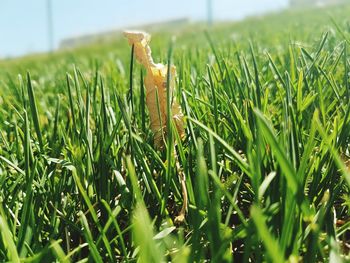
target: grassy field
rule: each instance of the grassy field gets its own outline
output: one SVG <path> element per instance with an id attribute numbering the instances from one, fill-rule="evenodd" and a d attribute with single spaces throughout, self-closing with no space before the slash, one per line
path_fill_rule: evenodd
<path id="1" fill-rule="evenodd" d="M 163 151 L 155 150 L 145 102 L 142 67 L 131 61 L 131 50 L 125 39 L 82 47 L 75 50 L 32 56 L 0 62 L 0 262 L 201 262 L 207 260 L 214 262 L 349 262 L 350 236 L 349 206 L 350 164 L 350 89 L 349 75 L 350 5 L 325 9 L 301 11 L 295 10 L 258 18 L 251 18 L 239 23 L 220 23 L 209 29 L 199 24 L 174 32 L 155 32 L 151 44 L 154 59 L 165 63 L 170 60 L 178 69 L 176 96 L 186 117 L 186 136 L 182 142 L 175 131 L 168 133 L 168 146 Z M 176 161 L 185 175 L 188 194 L 188 209 L 185 222 L 177 225 L 174 220 L 183 202 Z M 177 38 L 170 45 L 173 34 Z M 176 153 L 171 144 L 175 140 Z"/>

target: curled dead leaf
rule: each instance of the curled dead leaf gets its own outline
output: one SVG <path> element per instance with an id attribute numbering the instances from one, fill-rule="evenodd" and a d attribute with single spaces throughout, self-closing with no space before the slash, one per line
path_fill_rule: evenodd
<path id="1" fill-rule="evenodd" d="M 137 61 L 145 67 L 147 74 L 145 77 L 144 82 L 146 90 L 146 104 L 150 115 L 151 129 L 154 134 L 154 143 L 156 147 L 161 149 L 164 145 L 163 138 L 166 134 L 168 127 L 166 127 L 167 119 L 167 87 L 168 85 L 172 95 L 175 87 L 176 67 L 172 65 L 170 67 L 170 83 L 167 85 L 168 66 L 160 63 L 154 63 L 151 53 L 149 43 L 151 39 L 150 35 L 144 32 L 136 31 L 125 31 L 124 35 L 128 40 L 129 44 L 134 46 L 134 55 Z M 183 137 L 185 133 L 184 128 L 183 115 L 180 107 L 173 97 L 171 106 L 172 118 L 176 126 L 176 128 L 181 138 Z"/>

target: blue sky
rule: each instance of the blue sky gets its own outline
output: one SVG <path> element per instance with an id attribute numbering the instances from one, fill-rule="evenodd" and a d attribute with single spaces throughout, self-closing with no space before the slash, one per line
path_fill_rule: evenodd
<path id="1" fill-rule="evenodd" d="M 74 36 L 147 23 L 166 20 L 174 18 L 187 17 L 196 20 L 202 20 L 206 18 L 206 6 L 207 0 L 175 0 L 171 1 L 163 0 L 51 0 L 53 6 L 54 40 L 55 48 L 62 39 Z M 47 0 L 0 0 L 0 57 L 15 56 L 33 52 L 40 52 L 48 50 L 49 46 L 47 34 L 47 10 L 46 6 Z M 246 16 L 265 12 L 271 10 L 275 10 L 287 6 L 288 0 L 213 0 L 213 13 L 214 19 L 219 20 L 227 19 L 234 20 L 240 19 Z"/>

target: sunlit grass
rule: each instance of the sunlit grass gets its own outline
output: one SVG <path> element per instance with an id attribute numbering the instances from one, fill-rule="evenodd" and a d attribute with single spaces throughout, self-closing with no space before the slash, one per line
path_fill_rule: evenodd
<path id="1" fill-rule="evenodd" d="M 176 131 L 170 133 L 176 144 L 176 154 L 172 150 L 155 151 L 147 113 L 142 80 L 145 74 L 136 62 L 131 68 L 130 49 L 125 40 L 117 40 L 113 43 L 82 48 L 72 52 L 0 62 L 0 236 L 0 262 L 111 262 L 115 261 L 166 262 L 199 262 L 209 258 L 214 262 L 313 262 L 333 260 L 349 260 L 349 194 L 350 94 L 348 45 L 349 33 L 348 6 L 331 9 L 332 20 L 326 10 L 289 12 L 235 24 L 220 24 L 205 32 L 194 27 L 180 32 L 173 46 L 171 60 L 177 67 L 178 74 L 176 95 L 186 118 L 186 137 L 181 141 Z M 153 56 L 167 63 L 171 32 L 156 33 L 152 42 Z M 178 171 L 175 165 L 177 161 L 185 175 L 189 204 L 185 222 L 179 225 L 174 222 L 183 203 Z"/>

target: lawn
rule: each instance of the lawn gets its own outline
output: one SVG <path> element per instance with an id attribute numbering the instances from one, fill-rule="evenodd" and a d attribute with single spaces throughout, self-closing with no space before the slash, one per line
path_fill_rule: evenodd
<path id="1" fill-rule="evenodd" d="M 146 72 L 133 56 L 126 39 L 118 36 L 112 41 L 87 45 L 75 49 L 0 61 L 0 262 L 202 262 L 206 260 L 214 262 L 350 262 L 350 195 L 350 49 L 350 4 L 324 9 L 290 10 L 237 22 L 220 22 L 209 28 L 199 23 L 175 30 L 152 32 L 152 56 L 158 62 L 175 64 L 177 68 L 175 97 L 181 106 L 185 119 L 185 137 L 181 139 L 171 121 L 167 122 L 169 128 L 163 150 L 155 147 L 145 100 L 145 88 L 143 82 Z M 180 174 L 185 175 L 188 198 L 187 212 L 183 223 L 175 220 L 183 204 Z"/>

